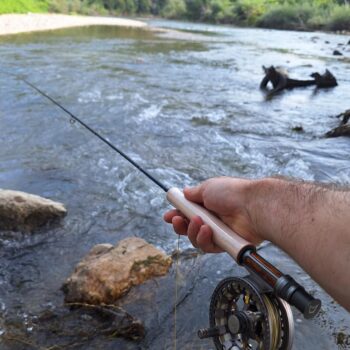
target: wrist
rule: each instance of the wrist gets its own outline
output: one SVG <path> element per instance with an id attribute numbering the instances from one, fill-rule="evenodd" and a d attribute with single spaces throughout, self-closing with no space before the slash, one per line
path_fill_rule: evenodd
<path id="1" fill-rule="evenodd" d="M 319 221 L 320 212 L 319 203 L 327 200 L 327 189 L 306 182 L 277 178 L 264 178 L 264 179 L 253 181 L 252 186 L 250 204 L 252 216 L 256 231 L 263 239 L 268 240 L 277 245 L 283 248 L 286 239 L 296 241 L 302 239 L 306 236 L 300 237 L 300 227 L 309 227 L 311 221 Z"/>
<path id="2" fill-rule="evenodd" d="M 291 234 L 291 229 L 294 225 L 291 222 L 295 216 L 297 208 L 294 198 L 299 196 L 295 191 L 299 191 L 297 184 L 283 179 L 273 178 L 265 178 L 251 181 L 248 193 L 248 205 L 247 205 L 256 234 L 264 240 L 267 240 L 279 245 L 281 238 Z"/>
<path id="3" fill-rule="evenodd" d="M 266 195 L 270 196 L 272 184 L 271 185 L 269 179 L 264 179 L 244 180 L 245 184 L 243 194 L 244 201 L 243 199 L 245 213 L 249 219 L 251 227 L 251 234 L 257 237 L 259 241 L 270 240 L 269 231 L 264 228 L 269 225 L 265 221 L 266 216 L 264 208 L 267 199 Z"/>

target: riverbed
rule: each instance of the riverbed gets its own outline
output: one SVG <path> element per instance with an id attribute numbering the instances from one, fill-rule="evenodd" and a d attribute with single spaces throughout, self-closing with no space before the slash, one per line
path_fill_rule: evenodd
<path id="1" fill-rule="evenodd" d="M 326 139 L 323 134 L 340 123 L 334 116 L 349 108 L 350 74 L 350 54 L 347 37 L 333 34 L 250 29 L 166 21 L 149 21 L 150 26 L 171 29 L 162 31 L 99 26 L 5 36 L 0 38 L 1 70 L 22 76 L 35 84 L 106 137 L 168 186 L 184 187 L 218 175 L 239 176 L 248 178 L 281 175 L 316 181 L 350 185 L 349 138 Z M 175 274 L 173 268 L 169 275 L 133 289 L 119 304 L 144 322 L 147 330 L 146 338 L 139 343 L 97 334 L 86 341 L 77 334 L 64 335 L 45 328 L 39 332 L 35 328 L 41 313 L 62 308 L 63 294 L 60 287 L 84 255 L 97 243 L 114 243 L 132 234 L 142 238 L 171 254 L 176 248 L 176 236 L 162 220 L 162 214 L 169 207 L 161 190 L 91 134 L 74 123 L 60 110 L 18 80 L 0 73 L 0 187 L 30 192 L 63 202 L 69 212 L 63 223 L 30 235 L 3 231 L 0 237 L 0 349 L 28 349 L 58 345 L 63 349 L 174 349 L 174 330 Z M 200 255 L 189 253 L 190 244 L 182 237 L 179 245 L 183 254 L 179 262 L 176 345 L 178 349 L 215 349 L 211 342 L 197 339 L 197 330 L 208 325 L 208 312 L 210 297 L 217 283 L 225 277 L 245 274 L 227 255 Z M 350 349 L 350 315 L 339 306 L 289 258 L 277 248 L 267 244 L 259 251 L 285 273 L 289 273 L 323 301 L 323 310 L 318 318 L 307 322 L 295 311 L 295 349 Z M 292 77 L 306 79 L 314 70 L 323 73 L 326 67 L 338 78 L 339 87 L 320 91 L 311 87 L 286 91 L 268 100 L 258 89 L 263 76 L 262 65 L 273 65 L 286 67 Z M 335 48 L 343 48 L 344 56 L 332 56 Z"/>

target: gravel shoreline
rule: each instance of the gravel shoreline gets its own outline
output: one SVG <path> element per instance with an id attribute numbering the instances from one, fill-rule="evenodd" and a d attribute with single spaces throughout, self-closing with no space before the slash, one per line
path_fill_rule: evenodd
<path id="1" fill-rule="evenodd" d="M 135 27 L 144 27 L 148 25 L 141 21 L 112 17 L 75 16 L 55 14 L 31 14 L 10 14 L 0 15 L 0 35 L 6 35 L 27 32 L 53 30 L 62 28 L 75 27 L 98 25 L 118 26 Z"/>

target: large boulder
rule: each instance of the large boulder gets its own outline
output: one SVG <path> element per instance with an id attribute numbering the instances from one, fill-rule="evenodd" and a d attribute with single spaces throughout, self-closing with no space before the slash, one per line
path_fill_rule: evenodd
<path id="1" fill-rule="evenodd" d="M 68 278 L 63 287 L 66 302 L 84 302 L 90 304 L 110 304 L 114 302 L 128 291 L 133 286 L 138 285 L 151 278 L 164 275 L 168 272 L 172 259 L 163 252 L 159 250 L 142 239 L 134 237 L 130 237 L 121 241 L 115 246 L 108 244 L 100 244 L 95 246 L 83 259 L 76 267 L 72 275 Z"/>
<path id="2" fill-rule="evenodd" d="M 58 202 L 43 198 L 39 196 L 18 191 L 6 190 L 0 190 L 0 230 L 27 231 L 32 231 L 41 226 L 60 218 L 66 215 L 66 210 L 63 204 Z"/>

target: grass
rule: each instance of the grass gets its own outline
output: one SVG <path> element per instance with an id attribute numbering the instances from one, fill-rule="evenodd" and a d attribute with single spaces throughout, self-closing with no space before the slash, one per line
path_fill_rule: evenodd
<path id="1" fill-rule="evenodd" d="M 24 13 L 31 12 L 35 13 L 48 12 L 49 4 L 48 0 L 0 0 L 0 14 L 13 13 Z"/>

